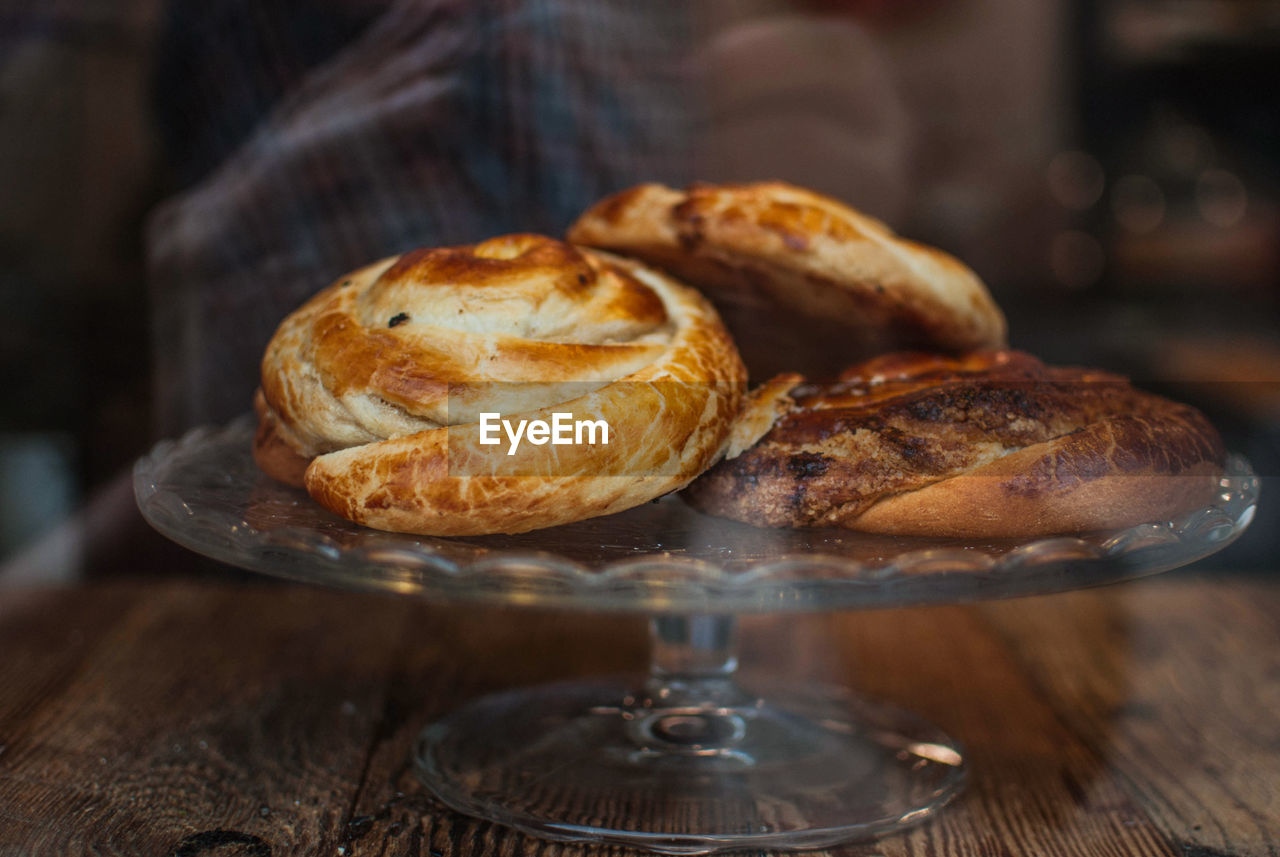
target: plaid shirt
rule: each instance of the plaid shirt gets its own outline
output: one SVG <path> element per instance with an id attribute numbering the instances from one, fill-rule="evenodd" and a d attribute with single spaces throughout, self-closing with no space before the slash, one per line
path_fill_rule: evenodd
<path id="1" fill-rule="evenodd" d="M 532 231 L 558 235 L 579 212 L 608 192 L 645 180 L 691 181 L 690 120 L 698 100 L 687 88 L 685 59 L 693 28 L 687 0 L 401 0 L 382 10 L 356 39 L 287 88 L 271 58 L 306 52 L 298 46 L 251 54 L 224 28 L 227 44 L 205 44 L 201 55 L 218 68 L 186 69 L 193 99 L 225 97 L 219 82 L 251 94 L 239 103 L 249 109 L 279 88 L 280 98 L 220 167 L 153 213 L 148 230 L 150 275 L 155 313 L 160 431 L 168 435 L 200 422 L 223 421 L 249 408 L 262 350 L 280 320 L 316 290 L 352 268 L 416 247 L 470 242 L 506 232 Z M 185 128 L 182 132 L 209 135 L 213 150 L 247 118 L 209 110 L 210 126 Z M 264 34 L 271 45 L 299 37 L 297 31 Z M 169 79 L 169 91 L 185 82 Z"/>

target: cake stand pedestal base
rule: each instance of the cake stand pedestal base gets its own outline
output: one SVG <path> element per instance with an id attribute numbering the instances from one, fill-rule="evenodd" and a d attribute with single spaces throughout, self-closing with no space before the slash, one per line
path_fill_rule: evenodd
<path id="1" fill-rule="evenodd" d="M 960 790 L 964 779 L 963 754 L 951 739 L 915 716 L 813 686 L 761 696 L 746 692 L 733 682 L 732 619 L 702 616 L 654 619 L 654 663 L 648 680 L 558 683 L 502 693 L 477 699 L 424 730 L 415 757 L 420 778 L 437 797 L 452 808 L 545 838 L 622 844 L 668 854 L 698 854 L 741 848 L 799 849 L 816 848 L 893 831 L 924 820 Z"/>

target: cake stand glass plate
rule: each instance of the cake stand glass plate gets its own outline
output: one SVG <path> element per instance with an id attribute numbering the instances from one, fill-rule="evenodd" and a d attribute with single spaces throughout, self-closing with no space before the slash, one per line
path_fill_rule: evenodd
<path id="1" fill-rule="evenodd" d="M 1154 574 L 1201 559 L 1234 541 L 1252 520 L 1260 484 L 1243 459 L 1232 457 L 1214 503 L 1169 520 L 1076 537 L 976 542 L 871 536 L 835 530 L 766 530 L 705 516 L 671 496 L 616 515 L 521 535 L 445 539 L 378 532 L 347 522 L 259 472 L 250 457 L 254 423 L 249 418 L 161 443 L 135 466 L 135 492 L 143 516 L 163 534 L 201 554 L 262 573 L 301 581 L 450 600 L 648 614 L 653 655 L 647 678 L 548 685 L 481 698 L 426 728 L 415 749 L 416 770 L 429 789 L 452 808 L 553 839 L 620 843 L 666 853 L 703 853 L 740 848 L 813 848 L 899 829 L 926 819 L 959 791 L 966 773 L 959 744 L 915 716 L 819 687 L 745 690 L 735 680 L 735 615 L 748 612 L 805 611 L 944 603 L 1060 591 Z"/>

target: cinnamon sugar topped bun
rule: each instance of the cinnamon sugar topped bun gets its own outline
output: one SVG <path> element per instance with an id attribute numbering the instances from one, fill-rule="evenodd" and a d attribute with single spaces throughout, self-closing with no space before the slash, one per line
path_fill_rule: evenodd
<path id="1" fill-rule="evenodd" d="M 686 499 L 703 511 L 763 526 L 826 526 L 889 534 L 967 537 L 1028 537 L 1120 527 L 1165 518 L 1208 502 L 1215 493 L 1225 456 L 1220 438 L 1202 414 L 1190 407 L 1135 389 L 1121 376 L 1095 370 L 1049 367 L 1023 352 L 996 349 L 955 356 L 895 352 L 851 367 L 833 384 L 788 383 L 785 406 L 753 446 L 714 467 L 685 492 Z M 764 406 L 778 411 L 776 389 L 763 406 L 752 399 L 745 412 Z"/>

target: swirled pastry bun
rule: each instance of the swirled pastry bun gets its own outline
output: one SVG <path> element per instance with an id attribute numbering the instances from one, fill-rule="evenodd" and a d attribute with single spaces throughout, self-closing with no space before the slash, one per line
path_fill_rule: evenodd
<path id="1" fill-rule="evenodd" d="M 267 473 L 285 481 L 301 481 L 317 502 L 352 521 L 386 530 L 445 536 L 526 531 L 620 511 L 681 487 L 705 469 L 723 449 L 746 377 L 738 353 L 715 311 L 699 293 L 640 263 L 535 235 L 511 235 L 468 246 L 419 250 L 355 271 L 319 293 L 282 322 L 263 356 L 256 458 Z M 608 427 L 608 443 L 593 430 L 576 443 L 513 443 L 504 430 L 486 430 L 481 418 L 552 423 L 556 412 Z"/>
<path id="2" fill-rule="evenodd" d="M 602 200 L 582 215 L 567 233 L 572 242 L 630 255 L 656 265 L 711 295 L 737 338 L 752 374 L 760 378 L 784 370 L 833 371 L 860 357 L 908 346 L 957 352 L 1005 345 L 1006 321 L 982 282 L 970 269 L 946 253 L 897 237 L 886 225 L 830 198 L 780 181 L 737 185 L 696 184 L 682 191 L 656 184 L 639 185 Z"/>
<path id="3" fill-rule="evenodd" d="M 834 385 L 808 384 L 791 375 L 755 391 L 739 425 L 754 425 L 749 437 L 736 438 L 727 458 L 690 486 L 683 496 L 702 511 L 762 526 L 838 527 L 885 534 L 974 538 L 1029 537 L 1107 529 L 1166 519 L 1212 501 L 1225 460 L 1219 434 L 1196 409 L 1133 388 L 1123 377 L 1093 370 L 1047 367 L 1028 354 L 1000 349 L 953 357 L 916 353 L 892 353 L 849 368 Z"/>

